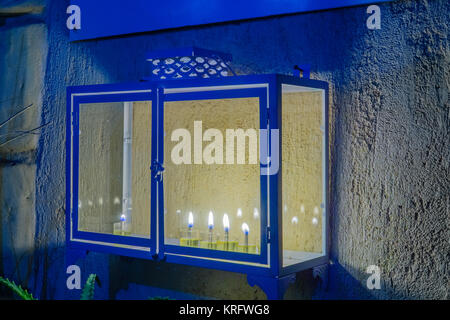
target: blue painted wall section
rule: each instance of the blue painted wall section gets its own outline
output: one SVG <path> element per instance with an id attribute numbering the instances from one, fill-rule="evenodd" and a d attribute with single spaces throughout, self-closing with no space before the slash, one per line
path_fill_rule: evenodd
<path id="1" fill-rule="evenodd" d="M 72 0 L 71 4 L 77 5 L 80 9 L 82 14 L 82 28 L 71 31 L 70 37 L 72 41 L 134 33 L 208 24 L 278 15 L 338 8 L 373 3 L 371 0 L 282 0 L 254 0 L 240 1 L 218 0 L 211 1 L 193 0 L 171 0 L 161 1 L 137 0 L 126 2 L 119 0 Z M 384 2 L 393 0 L 380 0 L 377 2 Z"/>
<path id="2" fill-rule="evenodd" d="M 66 289 L 65 248 L 65 117 L 67 86 L 136 81 L 150 74 L 145 52 L 160 49 L 195 46 L 230 53 L 233 57 L 233 69 L 240 74 L 280 73 L 293 74 L 293 65 L 310 64 L 311 78 L 330 82 L 331 206 L 331 264 L 326 285 L 320 286 L 310 270 L 300 273 L 295 283 L 288 288 L 286 298 L 301 299 L 345 298 L 350 299 L 429 298 L 448 299 L 448 238 L 446 205 L 449 150 L 448 131 L 448 93 L 449 65 L 448 32 L 450 5 L 447 0 L 400 1 L 380 3 L 382 18 L 380 30 L 368 30 L 366 26 L 366 6 L 280 16 L 261 19 L 184 28 L 97 40 L 71 42 L 66 24 L 68 0 L 43 1 L 45 9 L 41 16 L 25 19 L 26 15 L 7 19 L 0 29 L 7 40 L 0 45 L 0 60 L 6 55 L 15 37 L 10 31 L 45 26 L 48 49 L 45 55 L 40 123 L 53 123 L 41 130 L 34 162 L 36 166 L 34 220 L 26 221 L 18 220 L 2 205 L 0 228 L 0 272 L 28 288 L 40 299 L 78 299 L 81 291 Z M 245 275 L 90 252 L 78 261 L 84 282 L 90 273 L 97 273 L 103 285 L 94 294 L 99 299 L 130 298 L 160 296 L 230 299 L 265 299 L 260 288 L 248 286 Z M 365 267 L 377 264 L 382 270 L 382 290 L 367 290 Z M 13 246 L 30 227 L 34 232 L 32 244 L 14 251 Z M 3 180 L 0 197 L 5 198 L 5 185 L 16 181 L 5 176 L 5 168 L 1 166 Z M 12 232 L 17 235 L 9 241 L 8 235 Z M 28 68 L 35 62 L 28 61 Z"/>

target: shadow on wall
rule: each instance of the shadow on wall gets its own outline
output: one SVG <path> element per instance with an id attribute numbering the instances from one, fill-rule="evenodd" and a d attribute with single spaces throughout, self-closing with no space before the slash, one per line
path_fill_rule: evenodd
<path id="1" fill-rule="evenodd" d="M 94 299 L 139 300 L 144 300 L 158 298 L 164 298 L 182 300 L 224 299 L 239 300 L 262 300 L 267 298 L 264 293 L 258 286 L 250 287 L 247 283 L 245 275 L 241 274 L 139 259 L 91 252 L 75 263 L 81 268 L 81 284 L 85 283 L 87 276 L 91 273 L 95 273 L 99 276 L 102 286 L 96 286 Z M 313 279 L 312 270 L 306 270 L 297 274 L 297 280 L 288 288 L 284 299 L 372 299 L 376 297 L 363 284 L 369 275 L 355 270 L 350 271 L 337 263 L 333 263 L 329 269 L 328 279 L 339 280 L 329 282 L 325 284 L 318 279 Z M 46 279 L 42 278 L 34 279 L 34 287 L 41 290 L 32 294 L 39 299 L 51 299 L 61 297 L 78 300 L 82 290 L 68 290 L 65 285 L 68 275 L 55 268 L 52 262 L 46 261 L 48 271 L 43 273 L 54 275 Z M 14 273 L 2 275 L 27 288 L 27 280 Z M 40 257 L 57 256 L 63 259 L 64 252 L 63 248 L 55 249 L 50 253 L 40 253 Z M 14 298 L 10 291 L 0 287 L 0 299 L 10 299 Z M 29 252 L 15 252 L 20 257 L 31 253 Z M 43 297 L 40 293 L 51 292 L 52 296 Z"/>
<path id="2" fill-rule="evenodd" d="M 187 28 L 122 37 L 87 41 L 68 44 L 73 53 L 80 52 L 75 63 L 78 67 L 71 66 L 68 70 L 56 70 L 71 81 L 66 85 L 96 84 L 100 80 L 90 78 L 74 70 L 85 70 L 84 65 L 90 67 L 85 73 L 99 72 L 107 74 L 108 81 L 117 82 L 136 81 L 146 75 L 148 68 L 144 58 L 147 51 L 158 49 L 196 46 L 231 53 L 233 57 L 234 65 L 239 73 L 278 73 L 291 74 L 293 66 L 300 63 L 311 63 L 313 77 L 330 81 L 331 73 L 340 71 L 350 59 L 354 38 L 367 32 L 364 25 L 359 19 L 364 20 L 365 7 L 303 14 L 296 15 Z M 266 299 L 265 295 L 259 287 L 249 287 L 245 275 L 221 271 L 121 257 L 110 256 L 109 262 L 110 274 L 110 298 L 128 298 L 140 296 L 168 295 L 174 298 L 185 297 L 232 299 Z M 311 299 L 318 281 L 313 279 L 311 269 L 298 274 L 296 283 L 288 289 L 285 298 L 290 299 Z M 49 60 L 58 61 L 60 50 L 54 53 L 58 56 Z M 329 41 L 329 37 L 337 37 L 341 41 Z M 301 34 L 291 30 L 302 30 Z"/>
<path id="3" fill-rule="evenodd" d="M 257 286 L 251 287 L 247 282 L 246 275 L 237 273 L 195 267 L 162 262 L 158 262 L 125 257 L 110 256 L 110 299 L 146 299 L 150 297 L 167 297 L 171 299 L 218 299 L 241 300 L 261 300 L 266 299 L 265 293 Z M 314 293 L 313 289 L 319 281 L 313 279 L 311 270 L 306 270 L 297 274 L 297 279 L 288 289 L 285 295 L 285 299 L 311 299 Z"/>
<path id="4" fill-rule="evenodd" d="M 245 275 L 228 272 L 174 264 L 163 262 L 158 262 L 125 257 L 110 256 L 110 298 L 125 299 L 131 299 L 135 298 L 144 299 L 154 296 L 166 296 L 172 299 L 265 299 L 265 294 L 258 288 L 252 288 L 247 284 Z M 127 270 L 126 274 L 123 270 Z"/>
<path id="5" fill-rule="evenodd" d="M 15 249 L 8 248 L 3 251 L 3 259 L 0 263 L 5 263 L 5 268 L 0 274 L 3 278 L 7 278 L 28 291 L 38 300 L 57 300 L 61 299 L 68 300 L 79 300 L 84 286 L 88 277 L 91 273 L 95 273 L 101 281 L 95 284 L 94 299 L 104 300 L 109 298 L 109 284 L 108 255 L 100 253 L 92 252 L 75 263 L 80 269 L 80 289 L 68 289 L 67 284 L 68 278 L 73 284 L 73 272 L 68 274 L 64 265 L 66 251 L 64 247 L 55 247 L 41 251 L 30 248 Z M 18 299 L 10 289 L 0 284 L 0 300 L 7 299 Z M 36 266 L 44 269 L 35 270 Z"/>
<path id="6" fill-rule="evenodd" d="M 365 300 L 378 298 L 373 293 L 373 291 L 369 290 L 366 285 L 366 281 L 370 274 L 367 274 L 359 270 L 349 267 L 345 267 L 335 261 L 334 263 L 329 265 L 328 274 L 328 283 L 325 285 L 321 284 L 317 289 L 312 299 L 338 300 L 343 299 Z"/>
<path id="7" fill-rule="evenodd" d="M 52 240 L 61 241 L 64 221 L 59 218 L 61 202 L 54 199 L 63 199 L 65 191 L 63 185 L 55 182 L 64 180 L 63 143 L 59 137 L 64 137 L 65 101 L 65 86 L 118 82 L 137 81 L 148 73 L 145 52 L 157 49 L 196 46 L 231 53 L 237 70 L 241 73 L 278 73 L 291 74 L 293 66 L 300 63 L 310 63 L 313 77 L 330 81 L 332 72 L 339 72 L 348 61 L 355 33 L 362 34 L 366 32 L 364 25 L 358 19 L 365 16 L 365 7 L 312 13 L 194 27 L 106 39 L 68 43 L 68 32 L 65 28 L 65 2 L 49 3 L 49 47 L 48 64 L 45 77 L 45 93 L 42 122 L 54 121 L 55 126 L 41 137 L 36 199 L 37 216 L 36 234 L 43 235 L 40 247 L 52 247 Z M 147 292 L 142 286 L 148 287 L 148 295 L 156 294 L 155 288 L 161 288 L 160 296 L 171 293 L 174 297 L 189 296 L 229 299 L 266 299 L 265 294 L 257 287 L 249 287 L 245 275 L 221 271 L 99 254 L 89 253 L 85 261 L 79 263 L 84 265 L 82 274 L 97 273 L 104 286 L 110 278 L 109 299 L 133 297 Z M 52 248 L 48 252 L 36 252 L 36 276 L 49 282 L 47 288 L 36 287 L 48 297 L 66 298 L 68 294 L 64 284 L 65 271 L 60 259 L 54 256 Z M 298 275 L 296 283 L 287 290 L 286 299 L 310 299 L 318 282 L 308 270 Z M 331 37 L 338 37 L 340 41 L 327 41 Z M 100 298 L 107 298 L 108 294 L 96 296 Z M 58 272 L 58 282 L 54 278 Z M 44 238 L 44 234 L 52 235 Z"/>
<path id="8" fill-rule="evenodd" d="M 112 257 L 109 264 L 114 267 L 110 270 L 110 299 L 136 299 L 143 300 L 153 297 L 161 297 L 186 300 L 209 299 L 255 300 L 266 299 L 265 293 L 258 287 L 250 287 L 247 282 L 246 275 L 235 273 L 167 263 L 143 260 L 125 257 Z M 354 269 L 345 268 L 338 263 L 333 263 L 328 270 L 328 283 L 318 278 L 313 278 L 313 271 L 310 269 L 297 273 L 296 281 L 288 287 L 284 299 L 288 300 L 297 299 L 373 299 L 378 297 L 365 286 L 367 278 L 371 275 Z M 127 270 L 126 274 L 123 270 Z"/>
<path id="9" fill-rule="evenodd" d="M 148 73 L 148 64 L 145 60 L 145 53 L 155 49 L 197 46 L 233 54 L 235 67 L 242 73 L 292 73 L 293 66 L 300 63 L 311 63 L 313 77 L 329 81 L 331 72 L 339 72 L 349 55 L 356 30 L 359 35 L 366 32 L 357 17 L 366 15 L 363 7 L 303 14 L 187 28 L 106 39 L 70 43 L 65 25 L 67 1 L 50 1 L 47 6 L 48 44 L 49 48 L 43 90 L 44 94 L 41 123 L 53 122 L 53 126 L 44 130 L 40 138 L 36 179 L 36 225 L 34 265 L 34 294 L 43 298 L 70 298 L 73 293 L 67 291 L 65 284 L 65 268 L 61 254 L 61 246 L 64 241 L 64 227 L 63 210 L 65 194 L 64 183 L 65 92 L 66 86 L 118 82 L 137 81 Z M 258 288 L 248 286 L 245 275 L 186 266 L 167 264 L 163 265 L 150 261 L 90 253 L 85 260 L 79 262 L 83 274 L 97 273 L 102 281 L 103 287 L 97 298 L 136 296 L 135 290 L 143 290 L 132 286 L 127 289 L 129 283 L 167 290 L 203 297 L 222 298 L 246 298 L 265 299 L 265 294 Z M 285 297 L 309 299 L 312 295 L 316 282 L 312 277 L 310 270 L 299 274 L 296 284 L 289 289 Z M 110 271 L 111 287 L 108 294 L 104 292 Z M 337 37 L 340 41 L 326 41 L 330 36 Z M 303 30 L 299 34 L 291 30 Z M 346 28 L 335 28 L 343 24 Z"/>
<path id="10" fill-rule="evenodd" d="M 352 65 L 355 41 L 359 42 L 366 37 L 368 32 L 365 26 L 366 6 L 329 11 L 300 14 L 248 21 L 235 22 L 141 34 L 130 36 L 80 42 L 67 44 L 73 52 L 82 52 L 77 57 L 78 68 L 71 66 L 67 73 L 70 84 L 94 84 L 99 82 L 74 70 L 84 70 L 85 63 L 89 68 L 89 75 L 93 71 L 107 74 L 108 81 L 115 82 L 136 81 L 146 75 L 148 68 L 144 58 L 147 51 L 158 49 L 183 47 L 195 45 L 232 54 L 235 67 L 239 73 L 278 73 L 291 74 L 293 66 L 300 63 L 311 63 L 312 77 L 333 82 L 337 81 L 341 89 L 351 79 L 341 71 Z M 160 288 L 162 293 L 175 297 L 184 296 L 183 292 L 189 296 L 220 298 L 265 299 L 265 294 L 258 288 L 252 288 L 247 284 L 246 275 L 179 265 L 158 263 L 152 261 L 110 256 L 111 279 L 110 298 L 118 297 L 122 298 L 135 297 L 143 293 L 151 295 L 157 292 L 156 288 Z M 287 290 L 286 298 L 308 299 L 312 297 L 318 281 L 313 279 L 311 269 L 298 274 L 296 283 Z M 362 286 L 358 281 L 342 268 L 337 275 L 344 276 L 346 285 Z M 330 41 L 331 37 L 340 41 Z M 291 32 L 299 29 L 303 32 Z"/>
<path id="11" fill-rule="evenodd" d="M 431 266 L 423 262 L 439 253 L 432 248 L 424 248 L 422 243 L 433 243 L 424 238 L 416 239 L 418 234 L 430 234 L 430 229 L 416 229 L 408 224 L 411 220 L 404 214 L 384 220 L 390 206 L 401 205 L 402 198 L 395 193 L 405 194 L 405 184 L 411 189 L 405 197 L 424 189 L 421 176 L 413 176 L 418 182 L 402 178 L 400 174 L 411 176 L 411 167 L 421 170 L 421 157 L 414 163 L 405 161 L 405 157 L 384 157 L 402 147 L 411 153 L 410 143 L 419 140 L 410 130 L 417 127 L 426 132 L 444 133 L 432 129 L 419 121 L 415 126 L 404 120 L 411 108 L 410 97 L 425 97 L 415 103 L 426 106 L 415 111 L 424 117 L 438 113 L 428 106 L 430 91 L 418 90 L 429 86 L 421 71 L 431 70 L 426 65 L 412 73 L 398 74 L 403 64 L 412 65 L 417 60 L 428 62 L 436 59 L 421 52 L 435 47 L 439 37 L 434 30 L 437 26 L 435 18 L 423 19 L 431 14 L 443 16 L 444 1 L 399 1 L 380 5 L 384 17 L 381 30 L 371 34 L 365 27 L 366 7 L 360 7 L 182 29 L 107 39 L 70 43 L 65 25 L 67 1 L 48 1 L 49 49 L 43 91 L 42 123 L 53 122 L 54 126 L 47 128 L 40 137 L 36 181 L 36 234 L 34 239 L 33 284 L 33 293 L 41 298 L 68 298 L 73 294 L 65 288 L 64 243 L 64 189 L 65 88 L 69 85 L 137 81 L 146 74 L 145 52 L 156 49 L 196 46 L 232 53 L 237 70 L 247 73 L 291 73 L 293 64 L 311 63 L 312 77 L 331 82 L 331 122 L 337 137 L 329 140 L 336 150 L 332 150 L 333 179 L 332 208 L 332 252 L 344 266 L 335 263 L 330 269 L 328 289 L 313 290 L 318 285 L 309 271 L 301 272 L 295 285 L 288 290 L 287 299 L 295 294 L 295 298 L 371 298 L 378 294 L 364 288 L 367 275 L 351 267 L 382 259 L 393 249 L 391 267 L 398 285 L 405 283 L 400 264 L 409 262 L 402 257 L 405 243 L 416 253 L 418 268 L 406 289 L 421 292 L 427 285 L 437 287 L 439 276 L 428 285 L 431 267 L 443 265 L 438 262 Z M 205 269 L 92 253 L 79 262 L 83 275 L 97 273 L 103 285 L 96 298 L 124 298 L 148 293 L 139 286 L 149 286 L 148 294 L 156 294 L 155 288 L 161 288 L 161 296 L 167 293 L 183 296 L 180 292 L 199 297 L 228 298 L 251 297 L 262 300 L 265 296 L 260 289 L 249 287 L 244 275 Z M 6 254 L 11 248 L 2 224 L 2 266 L 16 266 L 16 258 Z M 383 132 L 400 132 L 399 124 L 404 127 L 406 140 L 379 139 Z M 382 123 L 378 121 L 382 104 L 386 120 L 395 123 L 381 131 Z M 377 199 L 385 186 L 392 199 Z M 446 148 L 431 139 L 430 145 L 440 151 Z M 427 220 L 419 226 L 440 227 Z M 434 215 L 423 211 L 421 216 L 431 220 Z M 388 297 L 401 297 L 394 290 Z M 376 166 L 370 167 L 373 158 L 378 159 Z M 400 241 L 398 235 L 411 234 Z M 399 175 L 399 163 L 405 163 Z M 426 189 L 436 191 L 436 184 Z M 427 172 L 438 171 L 436 165 Z M 442 101 L 447 100 L 443 90 Z M 370 203 L 370 209 L 361 205 Z M 411 92 L 406 87 L 417 88 Z M 433 151 L 429 157 L 438 156 Z"/>
<path id="12" fill-rule="evenodd" d="M 35 151 L 30 151 L 32 152 L 0 154 L 0 275 L 6 275 L 24 286 L 28 286 L 29 281 L 33 275 L 34 232 L 35 216 L 30 213 L 34 211 L 34 186 L 33 181 L 35 174 Z"/>
<path id="13" fill-rule="evenodd" d="M 150 72 L 149 63 L 145 60 L 146 52 L 154 50 L 196 46 L 232 54 L 234 67 L 240 74 L 275 73 L 292 74 L 294 65 L 305 63 L 311 64 L 312 77 L 324 79 L 325 73 L 338 72 L 350 63 L 355 39 L 364 38 L 368 32 L 365 26 L 366 7 L 360 7 L 339 9 L 328 11 L 296 14 L 206 25 L 121 36 L 68 43 L 69 47 L 75 51 L 80 51 L 84 53 L 77 56 L 77 63 L 86 64 L 89 69 L 94 68 L 106 74 L 114 82 L 139 81 Z M 89 79 L 80 74 L 81 79 L 69 78 L 73 84 L 97 84 L 94 79 Z M 340 41 L 329 41 L 337 37 Z M 302 30 L 295 33 L 291 30 Z M 73 70 L 67 70 L 71 75 Z"/>

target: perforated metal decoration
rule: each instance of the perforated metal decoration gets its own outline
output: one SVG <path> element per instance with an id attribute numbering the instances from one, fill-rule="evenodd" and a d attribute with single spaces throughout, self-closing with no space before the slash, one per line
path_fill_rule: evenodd
<path id="1" fill-rule="evenodd" d="M 231 55 L 219 52 L 192 47 L 183 49 L 151 51 L 147 55 L 147 60 L 151 66 L 151 73 L 149 79 L 153 80 L 158 79 L 202 78 L 226 77 L 235 75 L 229 64 L 231 61 Z"/>

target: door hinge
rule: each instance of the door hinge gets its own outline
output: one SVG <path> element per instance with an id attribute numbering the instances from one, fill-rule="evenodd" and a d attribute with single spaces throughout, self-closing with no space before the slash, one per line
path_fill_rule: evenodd
<path id="1" fill-rule="evenodd" d="M 156 160 L 153 160 L 152 163 L 151 168 L 150 166 L 151 173 L 153 177 L 157 182 L 161 182 L 162 180 L 162 176 L 163 172 L 165 169 L 161 163 Z"/>
<path id="2" fill-rule="evenodd" d="M 267 238 L 267 243 L 270 243 L 271 241 L 271 231 L 270 226 L 267 226 L 266 232 Z"/>

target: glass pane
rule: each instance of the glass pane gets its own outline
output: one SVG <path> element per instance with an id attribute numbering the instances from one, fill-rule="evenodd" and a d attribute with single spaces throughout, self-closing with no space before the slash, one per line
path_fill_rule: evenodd
<path id="1" fill-rule="evenodd" d="M 164 182 L 165 212 L 165 244 L 260 254 L 260 188 L 259 143 L 259 98 L 237 98 L 235 99 L 221 99 L 167 102 L 164 109 L 164 157 L 165 161 Z M 248 226 L 248 234 L 243 233 Z M 228 232 L 224 229 L 229 224 Z"/>
<path id="2" fill-rule="evenodd" d="M 324 205 L 323 182 L 323 111 L 324 94 L 323 90 L 299 87 L 288 85 L 282 85 L 282 205 L 283 237 L 283 267 L 321 256 L 322 255 Z"/>
<path id="3" fill-rule="evenodd" d="M 150 237 L 150 195 L 151 135 L 151 101 L 140 102 L 90 103 L 80 104 L 79 117 L 80 134 L 79 139 L 79 177 L 78 230 L 83 231 L 120 235 Z"/>

